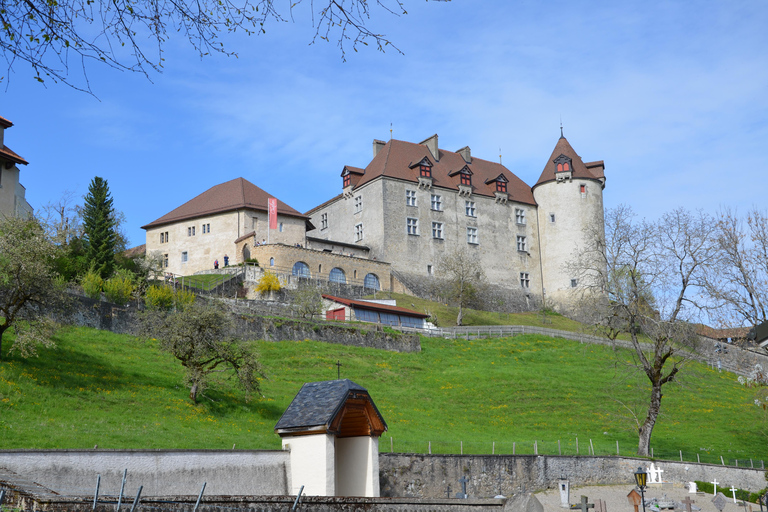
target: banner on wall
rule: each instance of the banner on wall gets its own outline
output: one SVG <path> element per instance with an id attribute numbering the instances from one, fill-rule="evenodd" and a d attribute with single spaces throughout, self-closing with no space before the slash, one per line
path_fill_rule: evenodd
<path id="1" fill-rule="evenodd" d="M 277 198 L 269 198 L 268 201 L 269 230 L 277 229 Z"/>

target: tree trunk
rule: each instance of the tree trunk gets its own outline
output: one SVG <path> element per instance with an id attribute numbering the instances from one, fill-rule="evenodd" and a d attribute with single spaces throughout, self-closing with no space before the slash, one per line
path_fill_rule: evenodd
<path id="1" fill-rule="evenodd" d="M 198 385 L 195 381 L 195 383 L 193 383 L 190 389 L 190 393 L 189 396 L 193 403 L 197 403 L 196 396 L 197 398 L 198 390 Z"/>
<path id="2" fill-rule="evenodd" d="M 6 331 L 9 326 L 9 325 L 6 320 L 6 324 L 0 325 L 0 360 L 2 360 L 2 340 L 4 332 Z"/>
<path id="3" fill-rule="evenodd" d="M 459 311 L 457 316 L 456 323 L 457 326 L 461 326 L 462 325 L 463 317 L 463 309 L 460 302 L 459 309 Z"/>
<path id="4" fill-rule="evenodd" d="M 652 432 L 657 418 L 660 411 L 661 400 L 662 396 L 661 389 L 661 384 L 658 382 L 652 382 L 651 397 L 646 418 L 642 426 L 638 429 L 639 439 L 638 450 L 637 455 L 648 457 L 650 454 L 650 444 Z"/>

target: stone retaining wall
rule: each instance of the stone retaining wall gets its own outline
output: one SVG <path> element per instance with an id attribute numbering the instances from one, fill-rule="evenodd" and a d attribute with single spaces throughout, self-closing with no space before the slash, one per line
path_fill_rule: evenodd
<path id="1" fill-rule="evenodd" d="M 570 480 L 571 486 L 616 484 L 632 486 L 633 474 L 639 466 L 648 467 L 651 463 L 646 459 L 626 457 L 552 456 L 520 455 L 516 456 L 498 455 L 429 455 L 407 454 L 380 454 L 379 461 L 381 489 L 381 496 L 437 498 L 455 494 L 460 487 L 459 479 L 465 476 L 469 479 L 466 492 L 473 497 L 492 497 L 499 494 L 508 496 L 524 488 L 531 491 L 557 487 L 557 479 L 564 475 Z M 715 478 L 720 482 L 754 492 L 764 488 L 767 484 L 763 470 L 703 464 L 660 461 L 656 463 L 663 471 L 663 481 L 682 484 L 693 480 L 710 481 Z"/>

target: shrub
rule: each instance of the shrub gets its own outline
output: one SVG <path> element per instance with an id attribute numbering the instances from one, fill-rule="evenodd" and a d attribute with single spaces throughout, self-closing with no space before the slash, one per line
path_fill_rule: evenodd
<path id="1" fill-rule="evenodd" d="M 279 291 L 281 287 L 278 277 L 274 272 L 269 271 L 265 271 L 258 283 L 256 289 L 259 293 L 263 294 L 268 293 L 274 291 Z"/>
<path id="2" fill-rule="evenodd" d="M 81 282 L 85 295 L 90 298 L 95 300 L 99 300 L 104 282 L 99 273 L 95 271 L 95 267 L 91 267 L 86 274 L 82 277 Z"/>
<path id="3" fill-rule="evenodd" d="M 192 291 L 182 289 L 177 291 L 174 296 L 174 303 L 178 309 L 183 310 L 195 302 L 196 295 Z"/>
<path id="4" fill-rule="evenodd" d="M 133 273 L 125 269 L 118 269 L 114 276 L 104 282 L 103 287 L 106 296 L 109 301 L 119 305 L 126 305 L 131 299 L 135 288 Z"/>
<path id="5" fill-rule="evenodd" d="M 173 306 L 174 300 L 174 292 L 172 288 L 168 286 L 159 286 L 153 285 L 148 288 L 145 295 L 145 306 L 151 310 L 168 310 Z"/>

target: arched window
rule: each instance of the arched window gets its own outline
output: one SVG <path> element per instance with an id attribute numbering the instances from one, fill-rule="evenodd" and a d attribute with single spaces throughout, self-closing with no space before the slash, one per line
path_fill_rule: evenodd
<path id="1" fill-rule="evenodd" d="M 379 278 L 373 273 L 368 273 L 364 279 L 364 288 L 372 289 L 375 290 L 379 290 L 380 288 Z"/>
<path id="2" fill-rule="evenodd" d="M 310 278 L 310 273 L 309 266 L 305 263 L 300 261 L 295 263 L 292 269 L 292 275 L 303 278 Z"/>
<path id="3" fill-rule="evenodd" d="M 337 267 L 331 270 L 329 276 L 329 281 L 336 283 L 346 284 L 346 277 L 344 271 Z"/>
<path id="4" fill-rule="evenodd" d="M 270 266 L 274 266 L 275 262 L 274 257 L 271 257 L 270 260 Z"/>

